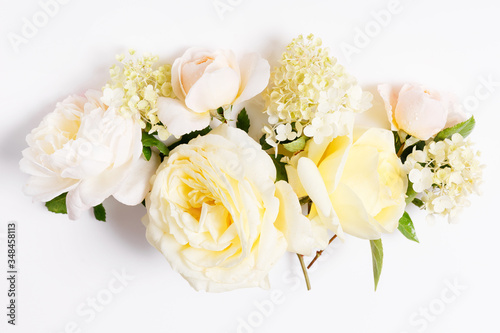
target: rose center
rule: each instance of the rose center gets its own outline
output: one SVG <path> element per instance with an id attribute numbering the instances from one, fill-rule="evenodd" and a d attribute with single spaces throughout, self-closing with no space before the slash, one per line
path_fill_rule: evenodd
<path id="1" fill-rule="evenodd" d="M 209 65 L 213 63 L 214 58 L 207 56 L 203 56 L 203 57 L 186 63 L 182 66 L 181 77 L 181 82 L 185 93 L 187 94 L 195 83 L 202 77 L 206 69 Z"/>

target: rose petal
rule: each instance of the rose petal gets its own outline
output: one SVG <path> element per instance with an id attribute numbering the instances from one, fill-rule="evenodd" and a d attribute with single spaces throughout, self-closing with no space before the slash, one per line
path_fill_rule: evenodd
<path id="1" fill-rule="evenodd" d="M 175 60 L 172 66 L 171 73 L 172 81 L 171 79 L 172 88 L 176 96 L 182 101 L 184 101 L 187 94 L 182 85 L 181 74 L 182 70 L 182 66 L 187 62 L 193 59 L 201 58 L 206 55 L 209 55 L 208 51 L 201 48 L 193 47 L 186 50 L 184 54 L 180 57 Z"/>
<path id="2" fill-rule="evenodd" d="M 276 183 L 276 196 L 280 202 L 279 214 L 275 223 L 276 228 L 283 233 L 288 244 L 287 251 L 304 255 L 312 255 L 314 240 L 312 235 L 311 222 L 302 214 L 302 210 L 298 199 L 291 186 L 283 180 Z"/>
<path id="3" fill-rule="evenodd" d="M 341 136 L 343 137 L 338 137 L 331 141 L 324 153 L 326 157 L 321 162 L 318 168 L 321 174 L 326 187 L 330 192 L 334 191 L 342 175 L 344 168 L 352 142 L 352 137 L 348 136 Z"/>
<path id="4" fill-rule="evenodd" d="M 210 110 L 216 109 L 222 106 L 232 104 L 236 97 L 238 92 L 240 81 L 239 73 L 231 68 L 222 68 L 210 73 L 205 73 L 191 88 L 186 96 L 185 102 L 187 107 L 197 113 L 204 113 Z"/>
<path id="5" fill-rule="evenodd" d="M 435 92 L 425 92 L 422 87 L 405 84 L 399 94 L 398 103 L 394 112 L 396 122 L 401 130 L 402 128 L 405 132 L 422 140 L 426 140 L 433 136 L 443 129 L 446 123 L 447 115 L 447 111 L 440 99 L 440 95 Z"/>
<path id="6" fill-rule="evenodd" d="M 395 119 L 394 114 L 394 110 L 397 104 L 398 100 L 398 95 L 396 90 L 388 84 L 380 84 L 377 88 L 380 95 L 383 100 L 388 120 L 391 125 L 391 130 L 394 131 L 398 130 L 398 126 Z"/>
<path id="7" fill-rule="evenodd" d="M 244 56 L 241 61 L 240 64 L 241 81 L 237 99 L 233 103 L 236 104 L 243 102 L 257 95 L 263 91 L 269 83 L 270 73 L 270 64 L 256 53 L 252 53 Z"/>
<path id="8" fill-rule="evenodd" d="M 343 230 L 347 233 L 359 238 L 375 240 L 381 238 L 381 234 L 373 217 L 369 216 L 364 207 L 363 203 L 353 190 L 341 182 L 331 197 L 332 202 L 336 210 Z"/>
<path id="9" fill-rule="evenodd" d="M 354 143 L 355 146 L 362 146 L 360 145 L 374 147 L 379 152 L 383 151 L 394 152 L 395 154 L 394 138 L 393 134 L 389 131 L 384 129 L 378 128 L 371 128 L 363 133 Z"/>
<path id="10" fill-rule="evenodd" d="M 443 99 L 442 101 L 448 111 L 446 125 L 445 123 L 445 128 L 452 127 L 462 122 L 466 121 L 469 117 L 463 110 L 462 105 L 457 101 L 457 97 L 453 94 L 449 93 L 442 93 L 441 95 Z"/>
<path id="11" fill-rule="evenodd" d="M 158 100 L 158 117 L 167 128 L 169 132 L 178 137 L 196 130 L 200 130 L 208 126 L 211 118 L 209 112 L 201 114 L 196 113 L 186 108 L 184 104 L 178 100 L 170 98 L 160 97 Z"/>
<path id="12" fill-rule="evenodd" d="M 306 157 L 301 157 L 298 162 L 297 169 L 299 177 L 303 186 L 310 198 L 314 203 L 318 210 L 319 215 L 324 225 L 331 230 L 341 238 L 343 238 L 342 228 L 338 221 L 337 215 L 333 208 L 332 203 L 330 200 L 329 195 L 319 171 L 313 161 Z"/>

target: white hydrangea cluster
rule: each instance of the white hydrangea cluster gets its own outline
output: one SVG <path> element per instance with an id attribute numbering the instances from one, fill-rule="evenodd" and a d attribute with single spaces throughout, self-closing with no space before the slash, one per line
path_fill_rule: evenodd
<path id="1" fill-rule="evenodd" d="M 413 189 L 418 193 L 422 193 L 422 200 L 429 214 L 438 214 L 452 218 L 456 215 L 461 208 L 469 205 L 468 195 L 472 193 L 478 193 L 478 188 L 482 175 L 482 166 L 477 158 L 481 155 L 471 148 L 471 143 L 465 140 L 460 134 L 456 133 L 451 138 L 436 142 L 432 141 L 425 146 L 423 150 L 414 150 L 407 158 L 404 165 L 409 175 L 409 179 L 413 184 Z"/>
<path id="2" fill-rule="evenodd" d="M 159 96 L 175 98 L 171 84 L 171 65 L 163 65 L 154 70 L 153 66 L 158 60 L 158 56 L 147 54 L 139 58 L 134 58 L 135 50 L 129 50 L 130 59 L 126 59 L 125 55 L 118 55 L 117 59 L 122 66 L 115 65 L 111 67 L 110 72 L 111 80 L 103 89 L 103 95 L 102 102 L 109 106 L 113 106 L 119 109 L 123 114 L 139 114 L 141 119 L 141 125 L 144 129 L 148 123 L 152 126 L 150 132 L 157 131 L 160 138 L 165 141 L 170 135 L 165 126 L 161 125 L 158 115 L 157 101 Z"/>
<path id="3" fill-rule="evenodd" d="M 280 61 L 281 66 L 275 68 L 271 74 L 271 85 L 264 94 L 266 101 L 266 111 L 270 125 L 264 129 L 267 143 L 275 147 L 280 142 L 295 139 L 303 134 L 308 137 L 313 138 L 317 143 L 321 143 L 324 137 L 342 135 L 346 133 L 335 133 L 339 130 L 346 127 L 335 122 L 343 117 L 334 117 L 334 113 L 345 112 L 362 112 L 370 108 L 372 96 L 369 92 L 363 92 L 354 77 L 345 72 L 344 67 L 337 63 L 336 59 L 330 56 L 328 49 L 321 47 L 322 41 L 311 34 L 305 38 L 301 35 L 289 44 Z"/>

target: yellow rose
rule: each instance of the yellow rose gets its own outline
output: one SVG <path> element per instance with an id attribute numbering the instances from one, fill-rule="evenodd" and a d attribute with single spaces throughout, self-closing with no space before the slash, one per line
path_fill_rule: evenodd
<path id="1" fill-rule="evenodd" d="M 259 145 L 244 132 L 224 124 L 212 131 L 172 150 L 168 158 L 160 166 L 154 178 L 152 191 L 146 199 L 148 212 L 143 221 L 147 228 L 147 240 L 164 254 L 174 270 L 178 271 L 195 289 L 217 292 L 246 287 L 269 287 L 268 273 L 286 250 L 309 255 L 312 250 L 312 241 L 309 221 L 301 212 L 299 201 L 288 182 L 280 181 L 275 184 L 276 170 L 270 156 L 262 150 Z"/>
<path id="2" fill-rule="evenodd" d="M 342 237 L 342 231 L 363 239 L 379 239 L 382 233 L 389 233 L 395 230 L 406 206 L 405 195 L 407 188 L 407 178 L 400 160 L 395 153 L 393 135 L 389 130 L 373 128 L 363 133 L 353 144 L 352 135 L 341 136 L 320 145 L 311 140 L 307 144 L 306 149 L 292 158 L 287 170 L 290 182 L 299 197 L 308 195 L 313 203 L 309 217 L 312 223 L 316 238 L 320 247 L 326 247 L 328 238 L 327 228 Z"/>

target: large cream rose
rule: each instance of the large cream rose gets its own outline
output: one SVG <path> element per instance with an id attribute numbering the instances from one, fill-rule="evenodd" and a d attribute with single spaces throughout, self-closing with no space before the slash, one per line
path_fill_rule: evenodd
<path id="1" fill-rule="evenodd" d="M 327 228 L 340 235 L 344 232 L 365 239 L 379 239 L 382 233 L 389 233 L 395 230 L 406 206 L 405 195 L 407 188 L 407 178 L 400 160 L 395 153 L 393 134 L 387 130 L 374 128 L 367 131 L 353 143 L 351 135 L 341 136 L 320 145 L 311 140 L 307 144 L 306 149 L 292 158 L 291 163 L 287 168 L 290 183 L 299 196 L 308 195 L 314 203 L 309 216 L 315 231 L 315 236 L 321 247 L 327 246 Z"/>
<path id="2" fill-rule="evenodd" d="M 437 91 L 429 89 L 419 85 L 405 84 L 399 91 L 394 87 L 387 84 L 382 84 L 378 86 L 378 90 L 384 102 L 388 119 L 391 124 L 392 131 L 400 129 L 413 136 L 422 140 L 426 140 L 434 136 L 443 129 L 451 127 L 466 120 L 468 116 L 464 113 L 460 104 L 455 96 L 449 93 L 441 93 Z"/>
<path id="3" fill-rule="evenodd" d="M 233 52 L 228 50 L 219 50 L 213 51 L 197 48 L 190 48 L 179 58 L 174 61 L 172 68 L 172 87 L 177 99 L 160 97 L 158 101 L 158 117 L 172 134 L 179 136 L 192 131 L 202 129 L 209 125 L 211 118 L 210 111 L 223 106 L 238 104 L 251 98 L 263 91 L 268 84 L 270 75 L 270 67 L 267 61 L 255 53 L 248 54 L 238 63 Z"/>
<path id="4" fill-rule="evenodd" d="M 310 223 L 301 213 L 298 199 L 288 183 L 281 181 L 275 184 L 276 170 L 270 157 L 243 131 L 222 124 L 210 133 L 192 140 L 187 144 L 178 146 L 160 166 L 154 178 L 152 191 L 146 199 L 147 213 L 143 220 L 147 228 L 147 240 L 164 255 L 174 270 L 178 271 L 196 290 L 218 292 L 247 287 L 269 287 L 268 272 L 287 250 L 309 255 L 312 249 Z"/>
<path id="5" fill-rule="evenodd" d="M 25 193 L 41 201 L 46 202 L 67 191 L 66 203 L 69 217 L 75 220 L 84 211 L 103 202 L 106 198 L 112 195 L 119 201 L 128 205 L 135 205 L 141 202 L 150 188 L 149 180 L 159 163 L 159 157 L 154 154 L 149 162 L 142 157 L 141 129 L 139 122 L 130 117 L 121 116 L 114 108 L 109 108 L 100 101 L 102 95 L 101 91 L 90 90 L 83 96 L 71 96 L 56 105 L 56 109 L 45 117 L 39 126 L 27 136 L 28 147 L 23 152 L 23 158 L 20 162 L 20 169 L 31 176 L 24 188 Z"/>

